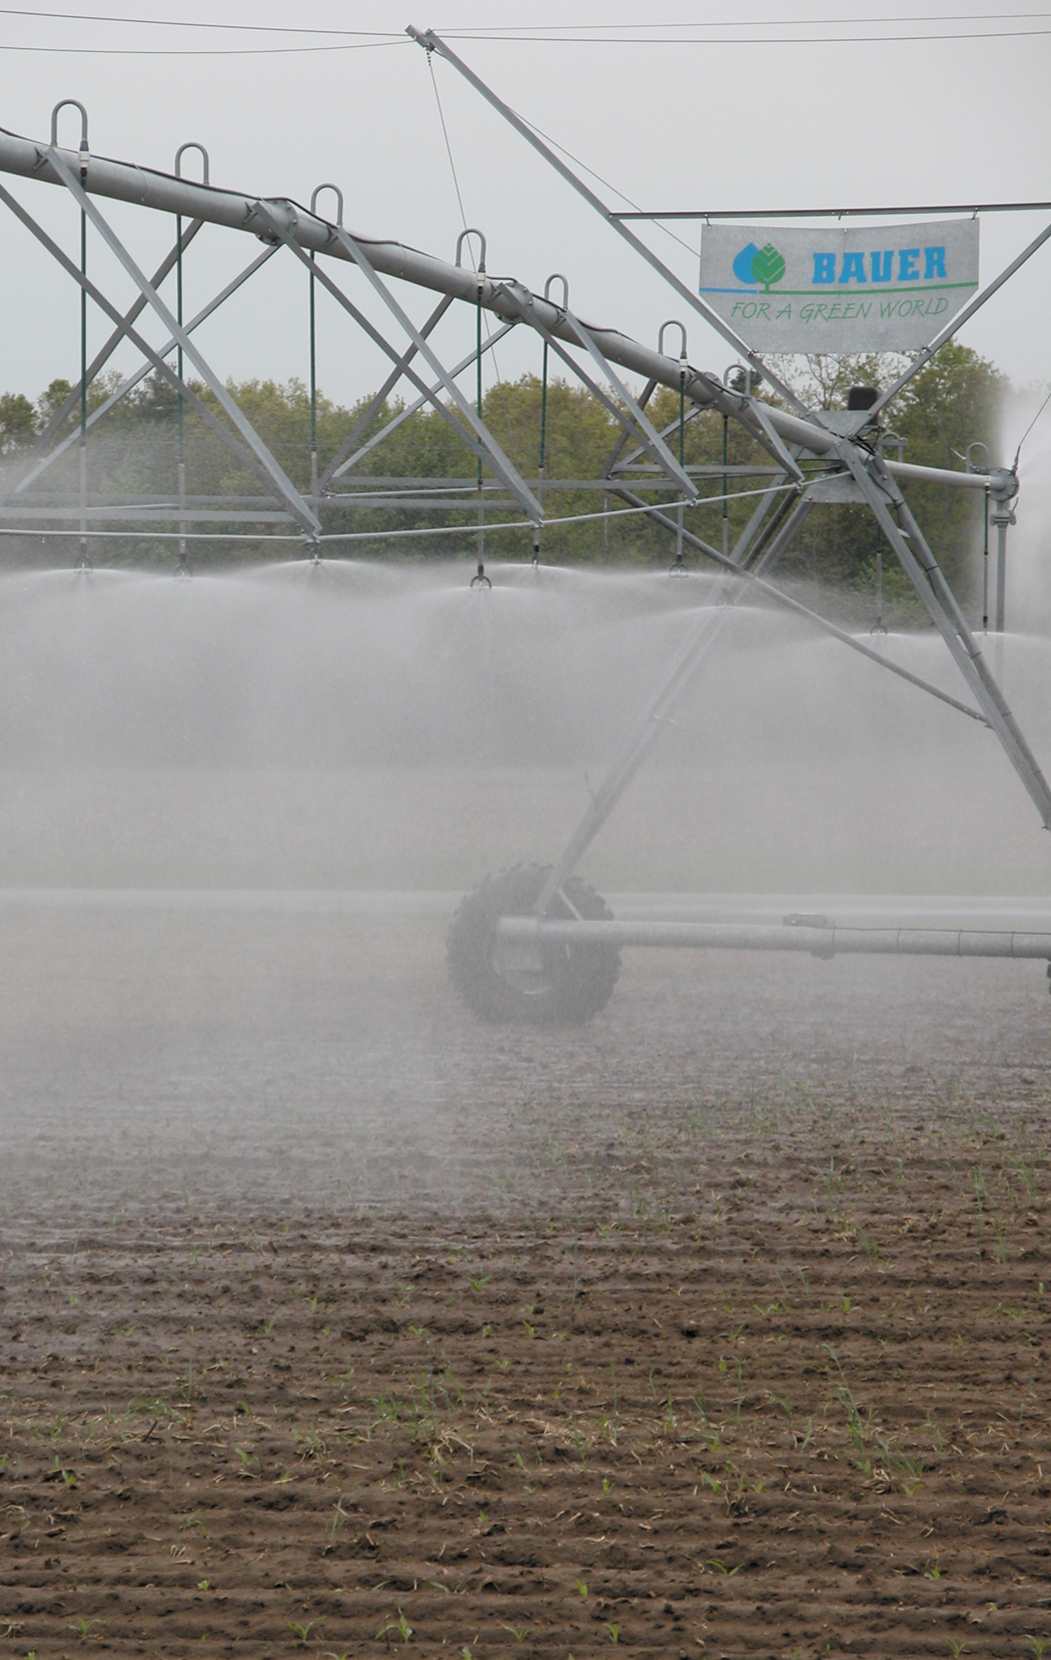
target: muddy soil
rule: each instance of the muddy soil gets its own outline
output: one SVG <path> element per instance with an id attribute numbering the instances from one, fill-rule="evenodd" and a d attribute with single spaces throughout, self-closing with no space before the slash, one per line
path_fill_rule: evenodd
<path id="1" fill-rule="evenodd" d="M 8 906 L 0 915 L 4 967 L 0 1299 L 0 1654 L 445 1654 L 767 1656 L 1032 1656 L 1051 1638 L 1051 1468 L 1048 999 L 1038 964 L 751 960 L 636 952 L 606 1013 L 581 1033 L 484 1030 L 454 1003 L 442 975 L 442 920 L 53 912 Z"/>

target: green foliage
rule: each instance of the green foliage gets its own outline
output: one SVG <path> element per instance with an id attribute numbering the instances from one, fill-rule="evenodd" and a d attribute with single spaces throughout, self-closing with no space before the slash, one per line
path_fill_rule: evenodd
<path id="1" fill-rule="evenodd" d="M 332 488 L 335 499 L 326 506 L 326 528 L 379 532 L 428 525 L 427 517 L 392 504 L 339 502 L 352 483 L 373 479 L 372 494 L 411 478 L 447 481 L 464 505 L 452 513 L 434 512 L 430 525 L 471 524 L 478 465 L 475 443 L 456 412 L 428 409 L 407 417 Z M 905 442 L 907 460 L 954 468 L 966 444 L 979 439 L 994 452 L 995 416 L 1007 383 L 996 369 L 970 349 L 950 342 L 887 411 L 889 423 Z M 177 485 L 179 397 L 161 377 L 150 373 L 89 430 L 88 490 L 127 496 L 174 497 Z M 555 484 L 601 477 L 622 430 L 612 414 L 587 390 L 555 378 L 547 385 L 544 505 L 553 518 L 593 514 L 627 505 L 613 494 Z M 880 532 L 863 507 L 826 505 L 813 514 L 785 566 L 785 573 L 871 594 Z M 296 378 L 283 385 L 267 379 L 228 384 L 228 390 L 299 490 L 310 489 L 310 399 L 305 385 Z M 938 485 L 908 484 L 906 493 L 936 555 L 966 602 L 978 568 L 983 506 L 978 494 Z M 541 555 L 546 562 L 605 560 L 668 563 L 675 544 L 667 528 L 636 516 L 544 526 Z M 184 403 L 183 426 L 188 496 L 261 497 L 270 493 L 258 474 L 241 461 L 194 408 Z M 905 363 L 901 357 L 819 357 L 771 360 L 771 367 L 812 407 L 841 408 L 853 384 L 887 385 Z M 538 477 L 542 386 L 537 375 L 525 375 L 490 387 L 483 400 L 483 420 L 524 477 Z M 686 463 L 735 468 L 769 462 L 738 424 L 687 404 L 680 437 Z M 56 378 L 33 404 L 20 392 L 0 396 L 0 453 L 14 467 L 70 393 L 70 382 Z M 343 408 L 319 394 L 317 412 L 318 465 L 322 474 L 359 423 L 371 400 Z M 473 535 L 422 537 L 406 544 L 362 543 L 354 549 L 368 555 L 453 556 L 473 553 Z M 721 473 L 699 485 L 709 504 L 688 511 L 686 526 L 716 547 L 723 541 Z M 658 387 L 646 411 L 676 456 L 680 445 L 679 393 Z M 98 557 L 171 565 L 171 545 L 146 541 L 98 548 Z M 263 543 L 196 544 L 195 563 L 272 554 Z M 493 557 L 529 558 L 533 539 L 527 529 L 495 534 L 487 544 Z M 78 464 L 75 444 L 45 474 L 46 489 L 75 491 Z M 884 585 L 891 611 L 896 598 L 919 614 L 905 579 L 888 553 L 884 561 Z M 725 508 L 731 548 L 753 512 L 755 496 L 741 494 Z M 404 410 L 389 400 L 364 425 L 353 446 L 357 450 Z M 520 512 L 498 488 L 486 507 L 487 524 L 522 518 Z M 117 373 L 106 373 L 89 387 L 88 409 L 95 410 L 120 384 Z M 193 391 L 221 428 L 232 429 L 217 400 L 205 386 L 194 383 Z M 7 541 L 8 559 L 40 558 L 40 543 Z M 675 514 L 669 495 L 647 492 L 644 480 L 635 493 Z M 762 480 L 728 474 L 729 492 L 748 492 Z M 76 433 L 80 409 L 72 409 L 58 437 Z"/>
<path id="2" fill-rule="evenodd" d="M 36 428 L 36 415 L 32 403 L 22 394 L 8 393 L 0 396 L 0 455 L 9 455 L 27 447 L 34 437 Z"/>

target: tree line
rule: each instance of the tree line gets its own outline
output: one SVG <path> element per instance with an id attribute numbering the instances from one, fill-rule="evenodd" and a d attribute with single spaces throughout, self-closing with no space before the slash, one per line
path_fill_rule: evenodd
<path id="1" fill-rule="evenodd" d="M 530 480 L 538 476 L 543 411 L 546 481 L 598 479 L 622 428 L 592 392 L 555 378 L 544 391 L 538 376 L 490 385 L 483 398 L 482 418 L 518 470 Z M 918 463 L 958 469 L 967 444 L 986 443 L 995 463 L 997 414 L 1008 383 L 992 364 L 967 347 L 950 342 L 886 410 L 896 438 L 887 440 L 887 453 Z M 88 431 L 88 494 L 171 497 L 176 490 L 179 424 L 178 395 L 159 375 L 149 374 Z M 352 479 L 462 479 L 467 493 L 476 483 L 477 460 L 443 416 L 431 408 L 408 416 L 335 490 L 344 493 Z M 867 508 L 825 504 L 813 513 L 783 569 L 792 574 L 859 590 L 871 587 L 880 532 Z M 310 494 L 311 399 L 301 381 L 252 380 L 228 386 L 229 391 L 299 490 Z M 984 511 L 980 493 L 913 482 L 906 487 L 911 505 L 951 582 L 968 599 L 974 584 Z M 542 558 L 552 561 L 670 562 L 675 541 L 664 528 L 637 515 L 544 526 Z M 904 360 L 882 357 L 779 360 L 775 367 L 814 408 L 842 408 L 851 384 L 888 385 Z M 259 496 L 262 486 L 188 405 L 182 415 L 188 496 Z M 19 477 L 45 425 L 70 394 L 69 382 L 57 379 L 34 401 L 21 392 L 0 396 L 0 462 L 4 493 Z M 681 440 L 685 463 L 734 468 L 770 463 L 736 423 L 687 405 Z M 411 514 L 403 508 L 341 504 L 326 510 L 326 527 L 377 533 L 422 524 L 473 523 L 473 515 Z M 316 416 L 319 469 L 336 456 L 371 400 L 346 407 L 318 394 Z M 445 557 L 474 551 L 474 536 L 365 543 L 353 550 L 371 556 Z M 544 505 L 552 517 L 594 514 L 625 505 L 610 491 L 549 488 Z M 171 564 L 172 543 L 141 541 L 103 544 L 103 557 L 119 563 Z M 678 455 L 680 406 L 677 392 L 658 387 L 646 410 L 658 430 L 669 428 L 668 445 Z M 70 562 L 30 534 L 3 538 L 6 563 Z M 75 443 L 41 477 L 36 487 L 45 492 L 76 492 L 78 460 Z M 193 563 L 274 555 L 262 544 L 194 544 Z M 723 503 L 712 501 L 686 513 L 687 526 L 718 547 L 722 534 Z M 532 540 L 528 531 L 510 531 L 487 543 L 493 557 L 529 558 Z M 750 517 L 756 498 L 741 495 L 727 506 L 731 543 Z M 120 384 L 113 374 L 100 376 L 88 391 L 90 413 Z M 373 435 L 404 408 L 390 400 L 377 410 L 364 436 Z M 636 494 L 674 514 L 673 498 L 645 489 L 645 482 L 631 485 Z M 222 423 L 227 420 L 210 390 L 196 383 L 192 390 Z M 730 492 L 760 488 L 763 479 L 730 475 Z M 889 599 L 906 590 L 889 559 L 886 577 Z M 717 497 L 723 488 L 719 477 L 699 481 L 701 496 Z M 521 517 L 521 512 L 486 509 L 489 523 Z M 76 431 L 80 410 L 73 411 L 54 440 Z"/>

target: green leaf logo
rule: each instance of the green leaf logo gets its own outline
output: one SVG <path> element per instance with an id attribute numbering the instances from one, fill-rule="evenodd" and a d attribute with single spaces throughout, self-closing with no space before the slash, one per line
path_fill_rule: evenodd
<path id="1" fill-rule="evenodd" d="M 752 258 L 751 269 L 754 279 L 763 285 L 765 292 L 769 292 L 772 285 L 780 281 L 785 274 L 786 269 L 785 260 L 774 246 L 769 243 Z"/>

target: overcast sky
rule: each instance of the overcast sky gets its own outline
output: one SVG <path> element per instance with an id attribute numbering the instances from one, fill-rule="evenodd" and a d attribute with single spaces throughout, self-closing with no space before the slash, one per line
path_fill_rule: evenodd
<path id="1" fill-rule="evenodd" d="M 322 180 L 342 186 L 348 227 L 451 258 L 462 219 L 425 52 L 400 36 L 407 23 L 443 30 L 572 26 L 592 35 L 585 41 L 455 39 L 455 49 L 514 107 L 634 202 L 648 208 L 729 209 L 1051 199 L 1051 10 L 1016 10 L 997 0 L 858 0 L 848 8 L 825 0 L 646 0 L 561 0 L 561 4 L 458 0 L 303 0 L 294 10 L 273 0 L 214 0 L 212 5 L 111 0 L 103 10 L 154 25 L 1 16 L 4 128 L 46 141 L 54 102 L 76 96 L 88 106 L 92 152 L 170 170 L 177 145 L 194 138 L 209 148 L 213 184 L 305 201 Z M 554 270 L 568 275 L 573 308 L 588 321 L 615 326 L 647 342 L 684 307 L 446 63 L 433 63 L 466 218 L 486 231 L 490 273 L 513 274 L 537 290 Z M 79 360 L 77 291 L 2 208 L 0 299 L 3 318 L 1 388 L 36 395 L 55 376 L 75 377 Z M 284 251 L 199 334 L 200 345 L 222 377 L 308 377 L 306 275 Z M 1051 382 L 1051 244 L 1047 245 L 961 335 L 1019 383 Z M 382 362 L 324 295 L 319 302 L 319 385 L 335 399 L 349 402 L 377 384 Z M 207 226 L 185 259 L 188 316 L 260 249 L 249 237 Z M 310 37 L 156 27 L 164 18 L 279 26 L 293 15 L 298 28 L 390 31 L 390 44 L 315 41 Z M 1043 226 L 1034 213 L 982 217 L 982 280 L 987 280 Z M 9 178 L 5 182 L 73 255 L 77 248 L 77 209 L 57 188 Z M 161 215 L 102 204 L 142 265 L 158 264 L 174 230 Z M 652 225 L 644 233 L 684 280 L 696 289 L 699 224 L 673 226 L 681 243 Z M 690 361 L 721 373 L 734 354 L 694 315 L 687 316 Z M 496 356 L 502 377 L 539 369 L 539 342 L 514 336 Z M 473 319 L 456 307 L 440 341 L 448 361 L 470 350 Z M 125 305 L 132 291 L 91 233 L 90 268 Z M 652 36 L 662 24 L 669 39 L 616 41 L 617 25 Z M 365 284 L 343 265 L 337 274 L 360 301 Z M 430 296 L 406 291 L 418 320 L 431 308 Z M 71 146 L 79 135 L 67 110 L 60 135 Z M 105 323 L 91 317 L 91 345 L 102 341 Z M 118 55 L 116 48 L 148 48 L 159 56 Z M 898 37 L 832 42 L 829 35 Z"/>

